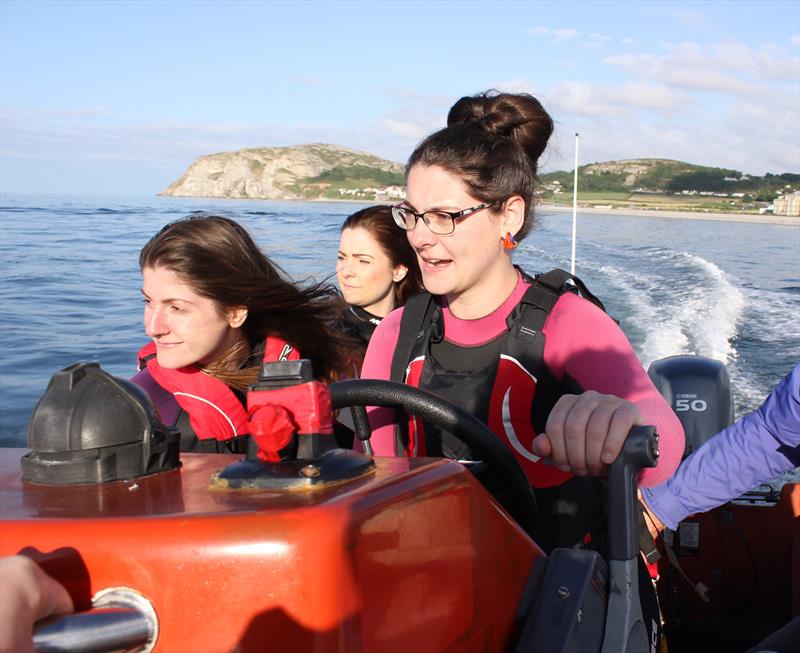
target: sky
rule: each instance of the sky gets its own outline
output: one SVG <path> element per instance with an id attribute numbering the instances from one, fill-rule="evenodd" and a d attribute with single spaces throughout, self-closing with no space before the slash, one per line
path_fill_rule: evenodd
<path id="1" fill-rule="evenodd" d="M 580 133 L 579 163 L 654 157 L 734 169 L 750 175 L 800 171 L 800 1 L 683 2 L 535 2 L 471 1 L 257 2 L 136 1 L 0 0 L 0 192 L 155 195 L 178 177 L 201 155 L 250 147 L 333 143 L 403 163 L 421 138 L 445 125 L 447 110 L 458 98 L 490 89 L 532 93 L 541 100 L 556 122 L 556 131 L 540 163 L 540 172 L 573 169 L 576 131 Z"/>

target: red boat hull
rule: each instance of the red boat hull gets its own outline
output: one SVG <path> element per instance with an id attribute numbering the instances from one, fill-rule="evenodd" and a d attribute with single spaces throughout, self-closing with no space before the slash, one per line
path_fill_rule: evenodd
<path id="1" fill-rule="evenodd" d="M 681 524 L 682 532 L 688 532 L 687 542 L 676 542 L 675 550 L 681 567 L 693 583 L 701 582 L 708 587 L 709 602 L 703 602 L 684 578 L 677 576 L 664 555 L 659 565 L 660 577 L 658 585 L 662 610 L 669 624 L 670 650 L 720 652 L 743 651 L 800 614 L 800 484 L 791 483 L 784 486 L 776 503 L 731 503 L 706 513 L 692 516 Z"/>

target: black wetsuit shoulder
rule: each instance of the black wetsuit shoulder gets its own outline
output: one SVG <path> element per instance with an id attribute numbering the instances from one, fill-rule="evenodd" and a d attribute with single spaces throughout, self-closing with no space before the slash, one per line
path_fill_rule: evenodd
<path id="1" fill-rule="evenodd" d="M 350 305 L 342 312 L 339 327 L 346 334 L 356 340 L 365 348 L 368 344 L 371 337 L 377 325 L 381 322 L 381 318 L 372 314 L 365 310 L 357 306 Z"/>

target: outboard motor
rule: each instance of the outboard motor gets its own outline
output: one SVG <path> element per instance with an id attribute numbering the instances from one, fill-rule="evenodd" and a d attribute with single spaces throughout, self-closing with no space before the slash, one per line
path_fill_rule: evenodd
<path id="1" fill-rule="evenodd" d="M 132 382 L 115 377 L 102 370 L 97 363 L 78 363 L 67 367 L 55 374 L 35 408 L 29 424 L 28 445 L 32 451 L 21 459 L 22 481 L 44 484 L 93 484 L 134 478 L 176 468 L 179 462 L 179 431 L 161 424 L 154 405 L 145 392 Z"/>
<path id="2" fill-rule="evenodd" d="M 730 383 L 726 368 L 722 362 L 701 356 L 679 355 L 654 361 L 648 369 L 648 374 L 656 387 L 670 404 L 682 423 L 686 438 L 684 458 L 721 430 L 733 423 L 734 419 L 732 395 Z"/>

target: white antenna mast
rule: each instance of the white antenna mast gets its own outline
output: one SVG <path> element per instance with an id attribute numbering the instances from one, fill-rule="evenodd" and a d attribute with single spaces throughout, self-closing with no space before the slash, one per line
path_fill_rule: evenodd
<path id="1" fill-rule="evenodd" d="M 578 169 L 578 159 L 579 135 L 576 131 L 575 136 L 575 165 L 574 172 L 573 195 L 573 208 L 572 231 L 571 269 L 571 274 L 575 275 L 576 249 L 577 208 Z"/>

